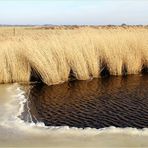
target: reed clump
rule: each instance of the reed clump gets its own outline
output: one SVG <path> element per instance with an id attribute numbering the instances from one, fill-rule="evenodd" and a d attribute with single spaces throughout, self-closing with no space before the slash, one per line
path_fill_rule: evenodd
<path id="1" fill-rule="evenodd" d="M 79 80 L 86 80 L 92 78 L 97 78 L 101 76 L 107 71 L 111 75 L 118 75 L 137 74 L 141 73 L 142 69 L 148 67 L 148 28 L 120 28 L 104 28 L 82 27 L 74 29 L 43 29 L 29 28 L 17 27 L 14 35 L 14 27 L 1 27 L 0 30 L 0 75 L 0 83 L 25 82 L 30 82 L 34 78 L 36 80 L 40 80 L 48 85 L 58 84 L 69 80 L 73 77 Z"/>

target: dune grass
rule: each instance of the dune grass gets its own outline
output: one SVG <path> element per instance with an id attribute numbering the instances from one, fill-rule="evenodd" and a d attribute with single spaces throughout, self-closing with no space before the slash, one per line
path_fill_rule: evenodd
<path id="1" fill-rule="evenodd" d="M 48 85 L 51 85 L 61 83 L 67 81 L 73 77 L 79 80 L 86 80 L 92 78 L 96 78 L 100 77 L 106 70 L 111 75 L 116 75 L 137 74 L 141 73 L 142 69 L 148 67 L 148 29 L 146 28 L 111 28 L 97 28 L 85 27 L 73 29 L 47 29 L 25 28 L 19 27 L 14 30 L 13 27 L 0 27 L 0 83 L 26 82 L 30 82 L 31 78 L 35 77 L 39 79 Z"/>

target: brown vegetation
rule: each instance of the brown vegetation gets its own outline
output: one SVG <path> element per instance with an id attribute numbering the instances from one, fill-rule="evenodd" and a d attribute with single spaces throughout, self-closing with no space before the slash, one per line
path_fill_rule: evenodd
<path id="1" fill-rule="evenodd" d="M 120 27 L 111 26 L 101 27 L 78 27 L 68 28 L 61 27 L 57 28 L 42 28 L 38 27 L 28 28 L 18 27 L 14 29 L 14 27 L 0 27 L 0 57 L 1 61 L 0 72 L 0 83 L 21 82 L 29 82 L 33 76 L 36 80 L 39 79 L 49 85 L 61 83 L 67 81 L 73 77 L 79 80 L 86 80 L 91 78 L 98 77 L 105 74 L 116 75 L 136 74 L 141 73 L 143 68 L 147 68 L 148 64 L 148 29 L 142 26 L 140 27 L 135 26 L 135 27 L 122 26 Z"/>

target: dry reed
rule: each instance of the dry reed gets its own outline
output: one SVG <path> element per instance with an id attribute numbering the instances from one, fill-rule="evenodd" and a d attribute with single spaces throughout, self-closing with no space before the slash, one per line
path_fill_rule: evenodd
<path id="1" fill-rule="evenodd" d="M 87 27 L 74 29 L 49 29 L 43 30 L 45 29 L 25 28 L 19 28 L 19 27 L 15 29 L 15 36 L 14 33 L 14 28 L 8 27 L 4 28 L 0 27 L 0 58 L 1 62 L 0 71 L 0 83 L 23 82 L 30 82 L 32 76 L 37 77 L 45 83 L 49 85 L 61 83 L 69 80 L 73 76 L 79 80 L 87 80 L 87 79 L 100 77 L 101 73 L 106 70 L 112 75 L 116 75 L 135 74 L 141 73 L 143 67 L 148 67 L 148 29 L 144 28 L 129 28 L 125 29 L 121 28 L 111 28 L 109 29 L 105 28 L 99 29 Z"/>

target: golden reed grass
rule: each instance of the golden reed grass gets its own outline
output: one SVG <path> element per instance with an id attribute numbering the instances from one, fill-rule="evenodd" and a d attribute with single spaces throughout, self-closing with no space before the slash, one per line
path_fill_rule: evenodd
<path id="1" fill-rule="evenodd" d="M 125 29 L 120 27 L 118 28 L 98 28 L 84 27 L 73 29 L 57 29 L 27 28 L 17 27 L 14 31 L 13 27 L 1 27 L 0 30 L 0 83 L 23 82 L 30 82 L 31 77 L 36 76 L 40 78 L 43 82 L 49 85 L 61 83 L 69 80 L 72 74 L 79 80 L 87 80 L 87 79 L 100 77 L 104 70 L 108 70 L 110 75 L 114 75 L 137 74 L 141 72 L 143 67 L 148 67 L 148 28 L 127 28 Z"/>

